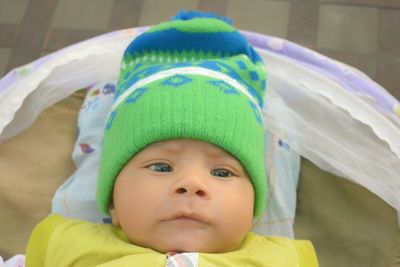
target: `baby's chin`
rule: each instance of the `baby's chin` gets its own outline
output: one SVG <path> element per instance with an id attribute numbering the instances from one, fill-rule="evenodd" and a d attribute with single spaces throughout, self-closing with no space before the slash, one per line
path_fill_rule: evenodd
<path id="1" fill-rule="evenodd" d="M 243 233 L 236 232 L 228 235 L 220 231 L 210 230 L 207 226 L 204 230 L 202 227 L 183 227 L 178 231 L 174 231 L 177 229 L 167 229 L 170 231 L 151 231 L 151 232 L 140 236 L 134 235 L 128 237 L 131 243 L 143 247 L 149 248 L 163 254 L 170 252 L 184 253 L 185 252 L 216 253 L 224 253 L 233 251 L 239 248 L 246 235 L 247 232 Z"/>

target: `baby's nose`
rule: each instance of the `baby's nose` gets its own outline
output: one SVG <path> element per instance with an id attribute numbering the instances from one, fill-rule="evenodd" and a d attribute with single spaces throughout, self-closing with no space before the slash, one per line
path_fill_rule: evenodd
<path id="1" fill-rule="evenodd" d="M 179 178 L 177 182 L 174 187 L 174 190 L 173 190 L 176 195 L 195 196 L 206 198 L 209 196 L 209 190 L 204 179 L 206 178 L 199 176 L 201 175 L 193 174 L 189 174 L 185 176 L 180 178 Z"/>
<path id="2" fill-rule="evenodd" d="M 194 189 L 188 186 L 181 186 L 175 190 L 175 193 L 180 194 L 194 194 L 199 196 L 202 197 L 206 196 L 206 191 L 200 188 L 196 189 Z"/>

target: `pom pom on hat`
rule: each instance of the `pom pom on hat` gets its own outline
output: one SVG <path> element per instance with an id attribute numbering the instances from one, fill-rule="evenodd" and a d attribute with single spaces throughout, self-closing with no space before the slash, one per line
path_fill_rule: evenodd
<path id="1" fill-rule="evenodd" d="M 173 20 L 190 20 L 196 18 L 213 18 L 221 20 L 225 22 L 230 25 L 232 25 L 232 21 L 227 17 L 219 15 L 214 13 L 210 13 L 192 10 L 185 12 L 182 8 L 175 16 L 170 19 Z"/>

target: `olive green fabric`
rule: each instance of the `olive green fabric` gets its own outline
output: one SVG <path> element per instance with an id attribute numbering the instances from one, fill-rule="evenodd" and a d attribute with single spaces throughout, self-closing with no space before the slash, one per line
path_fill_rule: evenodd
<path id="1" fill-rule="evenodd" d="M 400 266 L 400 229 L 398 224 L 396 211 L 381 199 L 366 189 L 349 181 L 321 170 L 307 159 L 302 158 L 300 180 L 298 188 L 298 197 L 295 224 L 295 230 L 296 238 L 311 240 L 315 246 L 321 267 L 389 267 Z"/>

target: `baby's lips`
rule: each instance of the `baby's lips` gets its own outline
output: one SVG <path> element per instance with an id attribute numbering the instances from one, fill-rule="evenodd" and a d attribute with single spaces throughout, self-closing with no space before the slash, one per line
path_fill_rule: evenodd
<path id="1" fill-rule="evenodd" d="M 182 220 L 191 220 L 196 221 L 201 223 L 210 224 L 210 222 L 206 217 L 195 212 L 191 212 L 182 211 L 174 213 L 173 214 L 173 215 L 167 218 L 165 221 Z"/>

